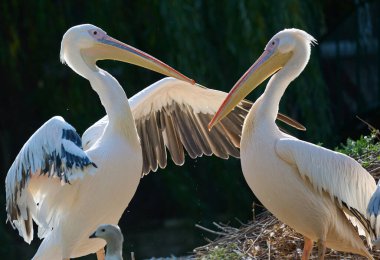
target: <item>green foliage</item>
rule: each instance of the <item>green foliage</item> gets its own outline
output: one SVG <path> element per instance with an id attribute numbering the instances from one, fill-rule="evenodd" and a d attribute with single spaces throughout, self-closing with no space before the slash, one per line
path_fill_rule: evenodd
<path id="1" fill-rule="evenodd" d="M 372 130 L 369 136 L 362 136 L 357 140 L 353 140 L 348 138 L 345 144 L 341 144 L 341 146 L 336 148 L 335 150 L 343 153 L 348 155 L 353 158 L 354 158 L 360 162 L 364 168 L 374 168 L 372 167 L 380 163 L 380 149 L 379 134 L 379 130 Z"/>
<path id="2" fill-rule="evenodd" d="M 372 132 L 371 135 L 367 136 L 363 136 L 363 135 L 357 140 L 353 140 L 350 138 L 347 139 L 346 144 L 342 144 L 340 148 L 338 147 L 336 150 L 346 154 L 352 157 L 358 157 L 364 154 L 366 154 L 372 151 L 379 150 L 380 146 L 380 143 L 376 143 L 377 139 L 376 132 Z"/>
<path id="3" fill-rule="evenodd" d="M 204 256 L 203 256 L 198 260 L 238 260 L 242 259 L 242 256 L 238 253 L 237 249 L 237 245 L 234 243 L 229 243 L 228 245 L 221 247 L 217 246 L 209 250 L 208 254 Z"/>

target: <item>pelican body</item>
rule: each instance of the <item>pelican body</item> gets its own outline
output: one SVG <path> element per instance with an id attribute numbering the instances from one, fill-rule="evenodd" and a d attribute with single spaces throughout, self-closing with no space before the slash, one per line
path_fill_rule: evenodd
<path id="1" fill-rule="evenodd" d="M 378 232 L 371 223 L 370 219 L 366 215 L 366 208 L 372 194 L 375 190 L 376 186 L 374 179 L 358 162 L 347 156 L 298 139 L 282 132 L 275 123 L 275 116 L 278 111 L 280 100 L 289 84 L 302 72 L 309 60 L 311 45 L 316 41 L 313 37 L 302 30 L 294 29 L 285 29 L 277 34 L 270 40 L 261 56 L 239 80 L 232 89 L 209 125 L 209 129 L 230 112 L 238 102 L 268 77 L 272 75 L 263 94 L 258 99 L 249 111 L 243 126 L 241 141 L 241 163 L 244 176 L 250 188 L 263 205 L 279 219 L 303 235 L 305 239 L 304 249 L 302 258 L 308 260 L 314 240 L 318 243 L 318 257 L 323 260 L 326 246 L 333 249 L 362 255 L 368 258 L 373 259 L 359 236 L 365 234 L 369 245 Z"/>
<path id="2" fill-rule="evenodd" d="M 106 245 L 103 240 L 88 238 L 100 223 L 117 224 L 121 216 L 135 192 L 142 174 L 143 156 L 134 120 L 127 97 L 123 89 L 114 77 L 96 65 L 96 60 L 109 59 L 124 61 L 193 83 L 194 82 L 167 65 L 147 54 L 108 36 L 102 29 L 88 24 L 71 27 L 64 35 L 61 46 L 61 60 L 67 63 L 76 73 L 89 80 L 92 88 L 98 93 L 100 100 L 108 115 L 109 121 L 92 145 L 83 149 L 81 139 L 72 126 L 65 122 L 62 117 L 54 117 L 45 123 L 28 141 L 23 147 L 9 171 L 6 178 L 7 205 L 8 219 L 28 243 L 33 239 L 33 220 L 38 224 L 38 236 L 44 239 L 33 259 L 63 259 L 83 256 L 97 251 Z"/>

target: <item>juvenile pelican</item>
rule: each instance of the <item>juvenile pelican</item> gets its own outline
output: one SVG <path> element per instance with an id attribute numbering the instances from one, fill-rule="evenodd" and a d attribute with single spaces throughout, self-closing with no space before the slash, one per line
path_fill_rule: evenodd
<path id="1" fill-rule="evenodd" d="M 107 250 L 105 256 L 105 260 L 123 260 L 122 253 L 123 243 L 123 239 L 124 241 L 123 235 L 118 225 L 105 224 L 101 224 L 96 230 L 89 238 L 99 238 L 105 240 L 107 245 Z"/>
<path id="2" fill-rule="evenodd" d="M 209 125 L 210 129 L 229 113 L 235 106 L 242 99 L 267 78 L 273 74 L 267 85 L 265 91 L 252 107 L 244 122 L 241 140 L 241 161 L 243 173 L 247 182 L 254 193 L 267 209 L 282 221 L 290 226 L 303 235 L 305 239 L 304 249 L 302 259 L 308 259 L 312 248 L 313 241 L 317 241 L 319 258 L 324 259 L 325 246 L 337 250 L 359 254 L 373 259 L 358 234 L 367 236 L 368 245 L 379 229 L 374 230 L 366 216 L 366 208 L 372 194 L 375 190 L 376 186 L 374 179 L 358 162 L 347 156 L 298 139 L 280 131 L 276 125 L 275 120 L 280 100 L 289 84 L 302 72 L 309 60 L 311 45 L 316 41 L 313 37 L 302 30 L 294 29 L 285 29 L 274 36 L 266 46 L 263 53 L 259 58 L 234 86 Z"/>
<path id="3" fill-rule="evenodd" d="M 191 80 L 167 65 L 149 55 L 110 37 L 101 29 L 92 25 L 87 24 L 73 27 L 64 34 L 61 46 L 61 59 L 78 74 L 90 81 L 91 86 L 98 94 L 101 102 L 107 113 L 107 117 L 101 120 L 87 130 L 82 141 L 74 128 L 61 117 L 53 117 L 37 130 L 24 145 L 8 172 L 6 179 L 6 208 L 9 220 L 26 242 L 30 243 L 33 238 L 33 219 L 38 226 L 38 236 L 44 239 L 33 259 L 58 259 L 78 257 L 102 250 L 105 241 L 88 238 L 100 223 L 116 224 L 133 196 L 139 183 L 142 174 L 166 165 L 167 158 L 166 147 L 170 152 L 175 163 L 180 164 L 184 163 L 184 146 L 191 157 L 214 153 L 221 157 L 226 158 L 230 155 L 237 157 L 243 120 L 251 104 L 245 101 L 212 133 L 207 132 L 207 124 L 226 95 L 225 93 L 196 86 Z M 123 89 L 114 77 L 96 65 L 96 60 L 110 59 L 128 62 L 176 78 L 168 78 L 154 84 L 128 100 Z M 282 117 L 284 121 L 289 121 L 287 117 Z"/>

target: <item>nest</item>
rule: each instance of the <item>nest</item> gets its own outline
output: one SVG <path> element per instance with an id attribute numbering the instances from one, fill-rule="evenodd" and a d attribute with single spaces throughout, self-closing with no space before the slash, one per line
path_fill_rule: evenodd
<path id="1" fill-rule="evenodd" d="M 235 228 L 225 224 L 215 223 L 217 230 L 211 230 L 198 225 L 199 228 L 208 232 L 219 235 L 217 239 L 204 246 L 194 249 L 195 259 L 220 259 L 221 254 L 229 256 L 225 259 L 277 259 L 300 259 L 303 251 L 303 236 L 296 232 L 291 228 L 278 220 L 271 214 L 267 211 L 258 215 L 255 220 L 248 224 L 244 224 L 239 228 Z M 325 259 L 367 259 L 364 257 L 347 253 L 335 251 L 327 248 L 326 250 Z M 380 259 L 380 250 L 373 250 L 371 253 L 375 259 Z M 317 259 L 317 248 L 315 244 L 310 259 Z"/>
<path id="2" fill-rule="evenodd" d="M 217 230 L 211 230 L 201 226 L 197 225 L 197 227 L 208 232 L 218 235 L 217 239 L 213 241 L 209 240 L 207 245 L 194 249 L 194 258 L 203 260 L 210 259 L 300 259 L 302 255 L 304 239 L 302 235 L 297 233 L 291 228 L 278 220 L 271 214 L 266 211 L 258 216 L 251 223 L 247 224 L 241 223 L 241 228 L 235 228 L 225 224 L 213 223 Z M 380 149 L 364 150 L 361 155 L 349 154 L 359 162 L 367 162 L 364 166 L 373 176 L 377 181 L 380 177 Z M 364 257 L 347 253 L 335 251 L 327 248 L 325 257 L 328 259 L 367 259 Z M 368 126 L 372 132 L 371 141 L 377 143 L 380 139 L 380 132 L 369 125 Z M 375 259 L 380 259 L 380 250 L 373 250 L 371 253 Z M 315 244 L 310 259 L 317 259 L 317 249 Z M 362 239 L 366 243 L 365 238 Z"/>

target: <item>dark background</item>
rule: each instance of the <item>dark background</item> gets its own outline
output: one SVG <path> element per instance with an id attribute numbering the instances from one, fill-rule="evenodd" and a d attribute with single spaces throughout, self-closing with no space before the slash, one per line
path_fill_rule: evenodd
<path id="1" fill-rule="evenodd" d="M 291 133 L 302 139 L 334 148 L 348 137 L 355 138 L 368 132 L 365 125 L 355 118 L 358 115 L 376 127 L 380 126 L 379 39 L 379 24 L 380 5 L 378 1 L 351 0 L 302 0 L 278 0 L 158 1 L 30 1 L 11 0 L 0 2 L 0 73 L 1 78 L 0 111 L 0 164 L 1 180 L 4 181 L 8 169 L 22 146 L 34 131 L 53 115 L 61 115 L 81 133 L 105 114 L 96 93 L 89 87 L 89 82 L 77 75 L 59 61 L 60 40 L 65 31 L 73 25 L 91 23 L 100 27 L 116 38 L 151 54 L 207 87 L 228 91 L 237 80 L 261 53 L 267 41 L 278 31 L 290 27 L 300 28 L 312 34 L 320 43 L 312 49 L 312 57 L 303 74 L 293 83 L 284 96 L 280 110 L 303 123 L 309 131 L 303 133 L 288 129 Z M 206 157 L 195 160 L 188 159 L 183 167 L 170 166 L 143 178 L 135 196 L 122 218 L 120 225 L 125 235 L 125 257 L 133 250 L 137 259 L 157 256 L 186 255 L 195 247 L 206 243 L 204 237 L 213 237 L 194 227 L 197 223 L 210 228 L 213 221 L 223 221 L 239 227 L 238 219 L 244 222 L 251 220 L 254 197 L 245 182 L 237 159 L 224 160 Z M 39 244 L 37 237 L 29 247 L 6 222 L 4 185 L 0 185 L 0 204 L 4 206 L 0 213 L 0 255 L 9 259 L 27 259 L 32 257 Z M 162 77 L 156 73 L 118 62 L 104 61 L 99 64 L 116 77 L 125 89 L 127 96 L 131 96 Z M 263 86 L 250 97 L 252 101 L 264 90 Z"/>

